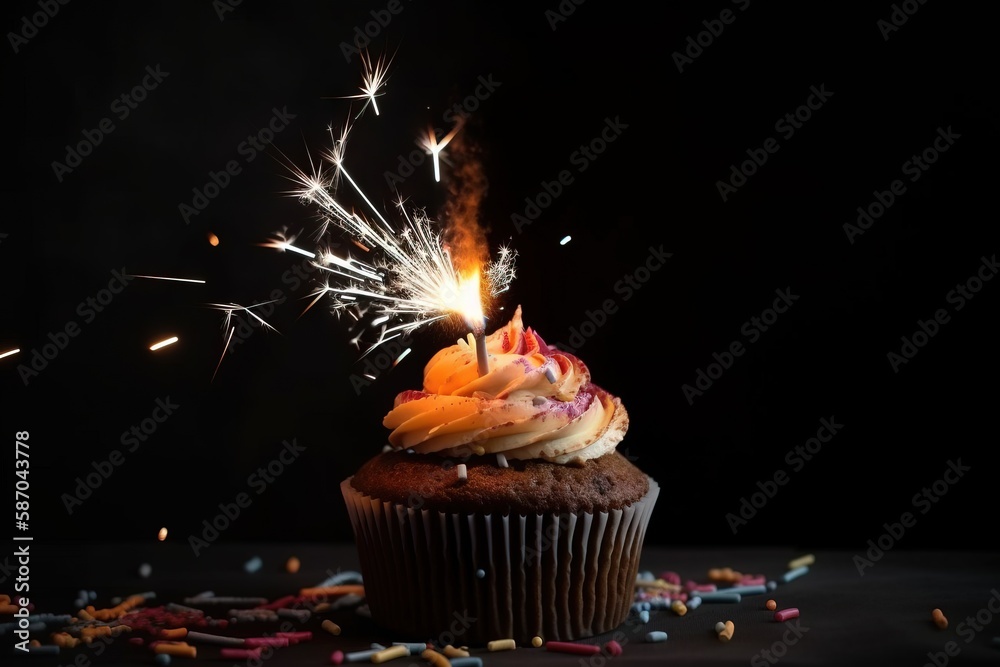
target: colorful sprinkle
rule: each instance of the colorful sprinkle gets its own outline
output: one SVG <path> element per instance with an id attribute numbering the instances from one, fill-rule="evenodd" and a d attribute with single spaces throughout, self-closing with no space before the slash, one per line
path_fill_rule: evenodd
<path id="1" fill-rule="evenodd" d="M 339 665 L 343 663 L 345 658 L 345 654 L 340 650 L 336 650 L 331 653 L 330 662 L 335 665 Z"/>
<path id="2" fill-rule="evenodd" d="M 815 556 L 812 554 L 806 554 L 790 561 L 787 566 L 789 570 L 794 570 L 800 567 L 814 564 L 815 560 Z"/>
<path id="3" fill-rule="evenodd" d="M 260 648 L 247 649 L 243 648 L 223 648 L 219 650 L 221 659 L 245 660 L 254 659 L 259 659 L 262 653 L 262 649 Z"/>
<path id="4" fill-rule="evenodd" d="M 428 648 L 420 653 L 422 658 L 433 665 L 433 667 L 450 667 L 451 664 L 447 658 L 441 653 L 429 648 Z"/>
<path id="5" fill-rule="evenodd" d="M 782 583 L 787 583 L 805 574 L 809 571 L 809 566 L 800 566 L 800 567 L 790 570 L 783 574 L 781 578 Z"/>
<path id="6" fill-rule="evenodd" d="M 601 649 L 601 646 L 590 644 L 583 644 L 571 642 L 554 641 L 550 641 L 545 643 L 546 650 L 556 652 L 568 653 L 582 655 L 593 655 L 599 653 Z"/>
<path id="7" fill-rule="evenodd" d="M 300 560 L 297 557 L 293 556 L 286 561 L 285 568 L 288 573 L 294 574 L 298 572 L 301 566 Z"/>
<path id="8" fill-rule="evenodd" d="M 777 606 L 776 601 L 772 599 L 768 599 L 765 605 L 765 606 L 767 610 L 772 611 L 776 610 Z"/>
<path id="9" fill-rule="evenodd" d="M 329 619 L 326 619 L 322 622 L 321 627 L 322 629 L 333 635 L 341 635 L 341 627 L 333 621 Z"/>
<path id="10" fill-rule="evenodd" d="M 470 653 L 466 650 L 455 647 L 449 644 L 444 647 L 443 651 L 444 655 L 451 659 L 458 658 L 463 658 L 470 657 Z"/>
<path id="11" fill-rule="evenodd" d="M 493 640 L 487 643 L 487 649 L 490 651 L 512 650 L 516 648 L 516 643 L 514 639 L 503 639 L 499 640 Z"/>
<path id="12" fill-rule="evenodd" d="M 165 666 L 170 665 L 171 661 L 171 656 L 165 653 L 157 654 L 154 660 L 155 664 L 161 666 Z"/>
<path id="13" fill-rule="evenodd" d="M 263 564 L 262 558 L 255 556 L 244 563 L 244 570 L 249 573 L 254 573 L 260 570 Z"/>
<path id="14" fill-rule="evenodd" d="M 944 615 L 941 609 L 936 608 L 932 610 L 932 619 L 934 623 L 938 628 L 943 630 L 948 627 L 948 620 Z"/>
<path id="15" fill-rule="evenodd" d="M 723 629 L 718 632 L 718 637 L 720 641 L 728 642 L 732 639 L 734 631 L 734 624 L 731 620 L 727 620 L 723 625 Z"/>
<path id="16" fill-rule="evenodd" d="M 622 646 L 618 642 L 614 640 L 610 640 L 604 644 L 604 649 L 609 655 L 614 656 L 618 656 L 622 655 L 623 651 Z"/>
<path id="17" fill-rule="evenodd" d="M 482 579 L 486 576 L 485 570 L 481 569 L 477 569 L 475 574 L 477 578 Z"/>
<path id="18" fill-rule="evenodd" d="M 653 631 L 646 634 L 646 642 L 656 643 L 666 641 L 668 637 L 667 633 L 662 631 Z"/>
<path id="19" fill-rule="evenodd" d="M 148 563 L 142 563 L 139 567 L 138 571 L 139 575 L 143 578 L 147 578 L 151 576 L 152 570 L 152 566 Z"/>
<path id="20" fill-rule="evenodd" d="M 531 642 L 532 646 L 537 648 L 542 646 L 543 645 L 543 641 L 541 637 L 540 636 L 536 636 L 532 638 Z"/>
<path id="21" fill-rule="evenodd" d="M 687 613 L 688 609 L 684 602 L 680 600 L 674 600 L 671 605 L 671 610 L 675 612 L 677 615 L 682 616 Z"/>
<path id="22" fill-rule="evenodd" d="M 781 622 L 799 617 L 799 608 L 787 608 L 776 612 L 775 611 L 774 618 L 775 621 Z"/>
<path id="23" fill-rule="evenodd" d="M 376 652 L 370 658 L 372 663 L 381 663 L 402 657 L 406 657 L 410 655 L 410 649 L 405 645 L 394 645 Z"/>
<path id="24" fill-rule="evenodd" d="M 482 667 L 482 659 L 478 657 L 463 657 L 459 658 L 451 659 L 451 667 Z"/>

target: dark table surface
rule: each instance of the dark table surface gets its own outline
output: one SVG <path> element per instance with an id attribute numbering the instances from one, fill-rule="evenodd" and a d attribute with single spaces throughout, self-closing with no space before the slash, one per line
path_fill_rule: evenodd
<path id="1" fill-rule="evenodd" d="M 871 553 L 836 550 L 811 550 L 816 560 L 805 575 L 780 584 L 789 561 L 807 552 L 788 548 L 744 548 L 646 547 L 640 568 L 654 572 L 675 571 L 685 580 L 707 581 L 709 569 L 729 567 L 746 574 L 761 574 L 780 583 L 771 595 L 744 596 L 738 604 L 703 604 L 682 616 L 669 611 L 653 611 L 647 624 L 630 617 L 618 630 L 583 642 L 602 644 L 615 636 L 625 651 L 618 657 L 564 655 L 529 646 L 501 653 L 472 648 L 487 667 L 528 663 L 600 667 L 607 661 L 704 665 L 941 665 L 998 664 L 1000 648 L 993 638 L 1000 635 L 1000 555 L 994 552 L 914 551 L 899 547 Z M 271 601 L 320 583 L 335 573 L 359 569 L 353 545 L 214 543 L 196 556 L 186 542 L 171 540 L 148 543 L 30 543 L 29 596 L 36 613 L 73 614 L 80 589 L 95 592 L 94 607 L 113 607 L 113 598 L 153 592 L 145 607 L 179 603 L 208 589 L 217 595 L 266 597 Z M 199 645 L 197 659 L 173 658 L 173 664 L 310 665 L 330 664 L 331 652 L 367 649 L 372 641 L 386 644 L 403 639 L 385 632 L 355 610 L 339 610 L 330 616 L 343 627 L 337 637 L 320 630 L 321 613 L 294 627 L 313 630 L 313 640 L 275 650 L 266 660 L 220 660 L 218 647 Z M 129 643 L 126 636 L 62 651 L 58 656 L 18 655 L 17 664 L 62 665 L 154 665 L 150 649 Z M 19 576 L 14 556 L 1 563 L 0 592 L 12 595 Z M 777 622 L 765 607 L 766 597 L 773 597 L 780 608 L 797 607 L 801 614 L 795 621 Z M 731 642 L 720 642 L 714 631 L 716 622 L 732 619 L 736 630 Z M 941 630 L 930 620 L 933 608 L 941 608 L 950 624 Z M 665 643 L 647 643 L 645 634 L 658 629 L 669 634 Z M 8 657 L 16 640 L 8 628 L 2 636 Z M 252 634 L 265 635 L 279 628 L 260 622 Z M 255 557 L 262 559 L 260 569 L 249 573 L 243 565 Z M 293 555 L 302 566 L 294 575 L 284 566 Z M 396 660 L 398 665 L 426 665 L 419 657 Z M 48 644 L 48 631 L 31 635 Z M 142 564 L 150 565 L 147 578 L 139 575 Z"/>

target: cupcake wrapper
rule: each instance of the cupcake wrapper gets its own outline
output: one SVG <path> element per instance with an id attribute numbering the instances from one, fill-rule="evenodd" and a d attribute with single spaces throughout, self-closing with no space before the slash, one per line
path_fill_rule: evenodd
<path id="1" fill-rule="evenodd" d="M 597 513 L 519 515 L 444 513 L 375 499 L 352 488 L 349 478 L 340 484 L 355 534 L 367 601 L 374 621 L 385 628 L 418 641 L 479 645 L 495 639 L 512 638 L 524 646 L 537 634 L 547 640 L 567 641 L 597 635 L 614 629 L 624 621 L 631 606 L 645 531 L 659 492 L 658 484 L 650 478 L 648 494 L 627 508 Z"/>

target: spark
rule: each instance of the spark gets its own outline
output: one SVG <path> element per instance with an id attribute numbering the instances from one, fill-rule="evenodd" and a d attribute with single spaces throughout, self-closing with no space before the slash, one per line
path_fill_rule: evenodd
<path id="1" fill-rule="evenodd" d="M 158 540 L 163 542 L 166 538 L 168 534 L 168 529 L 165 527 L 161 527 L 158 532 Z"/>
<path id="2" fill-rule="evenodd" d="M 388 75 L 388 68 L 391 63 L 392 57 L 387 62 L 383 53 L 373 64 L 370 55 L 366 52 L 360 54 L 363 67 L 361 93 L 363 94 L 338 97 L 332 99 L 365 99 L 366 101 L 362 108 L 355 117 L 356 120 L 364 111 L 370 103 L 376 115 L 381 115 L 375 98 L 385 94 L 378 91 L 386 86 Z"/>
<path id="3" fill-rule="evenodd" d="M 172 281 L 194 283 L 201 284 L 205 284 L 206 281 L 201 279 L 191 279 L 170 277 L 143 275 L 137 275 L 133 274 L 129 277 Z"/>
<path id="4" fill-rule="evenodd" d="M 235 312 L 243 312 L 255 319 L 264 327 L 273 331 L 277 331 L 274 327 L 256 314 L 252 309 L 276 302 L 276 299 L 247 306 L 241 306 L 237 304 L 207 304 L 208 307 L 224 311 L 225 316 L 222 329 L 229 331 L 221 356 L 212 377 L 213 381 L 225 356 L 235 329 L 235 325 L 230 325 Z"/>
<path id="5" fill-rule="evenodd" d="M 150 351 L 155 351 L 172 344 L 177 342 L 179 340 L 177 336 L 173 336 L 153 344 L 149 347 Z"/>
<path id="6" fill-rule="evenodd" d="M 235 330 L 235 325 L 230 330 L 224 346 L 224 348 L 216 367 L 212 377 L 213 382 L 215 378 L 227 351 L 230 341 Z"/>
<path id="7" fill-rule="evenodd" d="M 462 128 L 464 122 L 460 120 L 449 133 L 442 138 L 439 143 L 433 128 L 429 128 L 426 136 L 421 142 L 422 147 L 432 156 L 433 161 L 435 182 L 440 182 L 440 163 L 439 154 L 458 133 Z"/>
<path id="8" fill-rule="evenodd" d="M 560 245 L 565 245 L 570 242 L 572 238 L 570 235 L 565 235 L 560 241 Z"/>
<path id="9" fill-rule="evenodd" d="M 346 170 L 347 127 L 338 138 L 330 129 L 333 147 L 322 155 L 327 168 L 318 167 L 311 158 L 309 172 L 291 166 L 291 179 L 296 187 L 288 193 L 296 196 L 304 204 L 317 208 L 324 238 L 330 227 L 339 229 L 353 242 L 352 246 L 331 243 L 317 252 L 313 265 L 325 272 L 326 281 L 314 292 L 312 305 L 323 295 L 331 296 L 333 312 L 338 315 L 350 314 L 358 324 L 374 331 L 376 340 L 364 354 L 393 338 L 411 333 L 419 328 L 461 312 L 461 278 L 443 236 L 443 229 L 420 208 L 409 208 L 398 193 L 392 223 L 371 200 Z M 514 276 L 515 251 L 505 246 L 500 249 L 498 258 L 483 267 L 484 289 L 493 297 L 506 290 Z M 344 203 L 344 193 L 361 199 L 365 207 L 356 209 Z M 459 125 L 434 148 L 436 153 L 455 137 Z M 353 245 L 367 251 L 360 256 Z M 360 344 L 360 335 L 352 342 Z"/>
<path id="10" fill-rule="evenodd" d="M 0 358 L 2 358 L 16 354 L 20 352 L 19 348 L 15 349 L 9 350 L 8 351 L 1 353 L 0 354 Z"/>

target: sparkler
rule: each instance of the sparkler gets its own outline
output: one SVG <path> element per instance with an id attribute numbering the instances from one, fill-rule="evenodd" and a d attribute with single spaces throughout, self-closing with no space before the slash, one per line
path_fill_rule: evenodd
<path id="1" fill-rule="evenodd" d="M 377 92 L 386 85 L 387 81 L 388 68 L 392 59 L 387 62 L 384 55 L 380 56 L 373 66 L 371 58 L 366 52 L 360 54 L 363 67 L 361 95 L 343 96 L 335 99 L 366 99 L 365 103 L 355 118 L 359 118 L 370 103 L 376 115 L 380 114 L 375 98 L 384 94 Z"/>
<path id="2" fill-rule="evenodd" d="M 318 168 L 310 157 L 311 173 L 291 166 L 292 180 L 297 186 L 289 193 L 320 211 L 320 241 L 313 263 L 326 279 L 313 295 L 318 299 L 324 295 L 332 296 L 332 309 L 338 316 L 349 313 L 356 322 L 378 330 L 377 340 L 363 353 L 362 357 L 387 341 L 456 314 L 463 316 L 476 338 L 481 374 L 488 371 L 485 352 L 485 319 L 482 306 L 483 294 L 494 297 L 507 290 L 515 275 L 516 251 L 503 245 L 496 258 L 485 260 L 465 248 L 448 242 L 445 237 L 456 227 L 465 227 L 465 234 L 482 235 L 473 219 L 449 219 L 444 227 L 428 217 L 422 208 L 408 208 L 404 200 L 396 196 L 394 221 L 388 220 L 345 169 L 345 156 L 349 126 L 337 138 L 330 129 L 332 146 L 323 156 L 324 160 Z M 334 252 L 326 231 L 336 227 L 370 257 L 360 258 L 350 251 Z M 344 202 L 341 196 L 345 188 L 365 204 L 360 212 Z M 458 134 L 459 126 L 434 147 L 434 157 Z M 282 237 L 265 245 L 288 250 L 290 242 Z"/>

